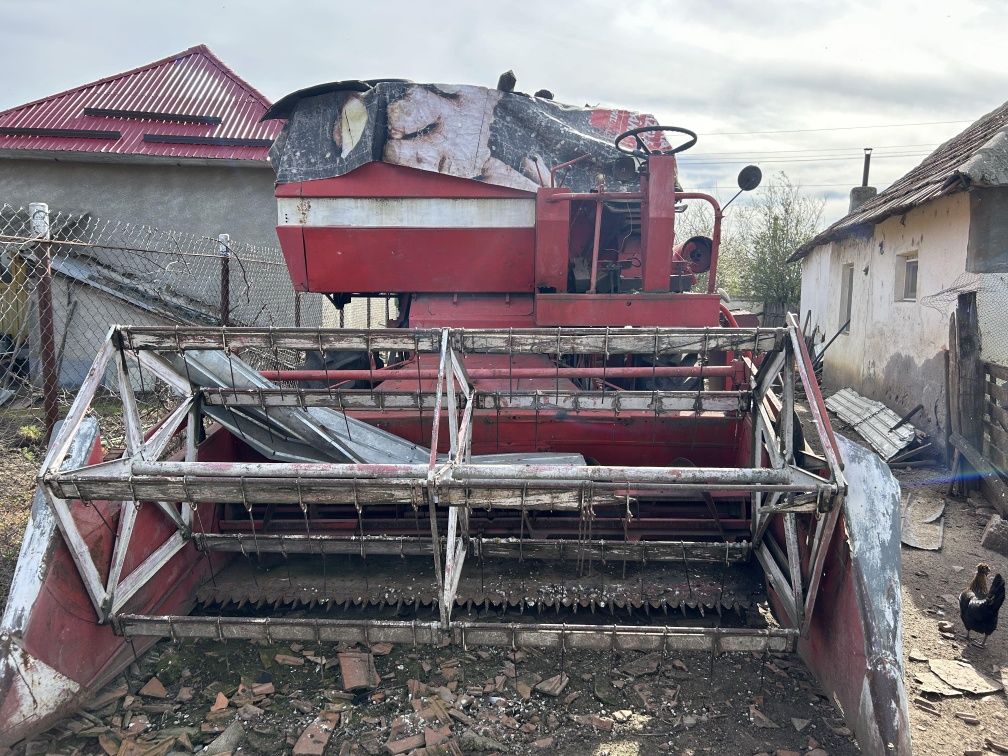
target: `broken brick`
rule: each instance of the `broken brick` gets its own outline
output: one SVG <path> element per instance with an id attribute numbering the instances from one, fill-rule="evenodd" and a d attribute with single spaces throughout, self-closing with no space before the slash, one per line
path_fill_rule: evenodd
<path id="1" fill-rule="evenodd" d="M 448 740 L 451 736 L 451 729 L 450 725 L 446 725 L 439 728 L 425 728 L 423 733 L 424 737 L 425 746 L 429 748 L 436 746 Z"/>
<path id="2" fill-rule="evenodd" d="M 116 756 L 116 755 L 120 749 L 120 742 L 110 735 L 103 734 L 99 734 L 98 739 L 99 745 L 108 756 Z"/>
<path id="3" fill-rule="evenodd" d="M 615 723 L 613 719 L 594 714 L 588 715 L 578 715 L 572 717 L 575 721 L 583 725 L 587 725 L 599 730 L 606 732 L 612 732 Z"/>
<path id="4" fill-rule="evenodd" d="M 749 714 L 751 722 L 757 727 L 767 729 L 777 729 L 778 725 L 767 717 L 757 709 L 755 705 L 749 705 Z"/>
<path id="5" fill-rule="evenodd" d="M 534 686 L 535 690 L 546 695 L 553 697 L 559 696 L 567 686 L 569 682 L 569 678 L 565 673 L 561 672 L 551 677 L 541 681 Z"/>
<path id="6" fill-rule="evenodd" d="M 374 688 L 380 684 L 381 680 L 375 668 L 372 654 L 368 652 L 346 651 L 338 654 L 344 690 L 351 691 Z"/>
<path id="7" fill-rule="evenodd" d="M 521 680 L 516 681 L 516 690 L 521 700 L 526 701 L 530 698 L 532 691 L 532 686 Z"/>
<path id="8" fill-rule="evenodd" d="M 139 691 L 139 694 L 144 696 L 163 699 L 167 697 L 167 691 L 159 679 L 155 676 L 150 679 Z"/>
<path id="9" fill-rule="evenodd" d="M 386 743 L 386 747 L 390 755 L 394 756 L 412 751 L 425 746 L 425 736 L 421 734 Z"/>
<path id="10" fill-rule="evenodd" d="M 295 743 L 293 749 L 293 756 L 322 756 L 335 728 L 339 724 L 341 715 L 333 712 L 321 712 L 318 716 L 301 734 Z"/>
<path id="11" fill-rule="evenodd" d="M 448 713 L 451 718 L 468 727 L 472 727 L 474 723 L 474 720 L 460 710 L 453 708 Z"/>
<path id="12" fill-rule="evenodd" d="M 643 655 L 623 665 L 620 669 L 622 672 L 633 677 L 652 674 L 656 673 L 662 661 L 662 654 L 656 652 Z"/>

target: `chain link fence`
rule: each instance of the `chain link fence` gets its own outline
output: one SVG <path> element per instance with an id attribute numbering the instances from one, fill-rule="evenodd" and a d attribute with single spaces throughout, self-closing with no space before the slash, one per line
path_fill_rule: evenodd
<path id="1" fill-rule="evenodd" d="M 0 441 L 9 441 L 12 434 L 46 432 L 45 419 L 50 411 L 62 417 L 88 371 L 111 326 L 118 324 L 147 325 L 298 327 L 379 327 L 395 316 L 394 307 L 384 299 L 356 299 L 338 311 L 323 295 L 294 292 L 281 249 L 250 244 L 229 236 L 223 228 L 220 237 L 197 235 L 55 210 L 41 203 L 22 207 L 0 204 L 0 418 Z M 109 420 L 119 415 L 114 370 L 110 370 L 103 383 L 109 399 L 106 414 L 98 401 L 96 410 Z M 141 412 L 159 413 L 165 405 L 157 396 L 138 387 Z M 282 355 L 286 367 L 297 367 L 305 355 Z"/>
<path id="2" fill-rule="evenodd" d="M 957 277 L 950 286 L 922 298 L 922 305 L 948 315 L 955 309 L 959 295 L 975 293 L 980 337 L 980 352 L 982 361 L 1008 367 L 1008 330 L 1006 316 L 1008 309 L 1008 273 L 983 273 L 964 272 Z"/>

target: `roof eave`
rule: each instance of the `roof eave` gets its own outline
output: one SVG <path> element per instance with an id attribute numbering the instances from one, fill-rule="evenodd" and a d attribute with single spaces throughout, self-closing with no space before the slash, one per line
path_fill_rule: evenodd
<path id="1" fill-rule="evenodd" d="M 0 148 L 0 159 L 23 159 L 43 161 L 110 164 L 121 163 L 156 165 L 206 166 L 252 168 L 273 168 L 265 155 L 262 159 L 206 158 L 148 155 L 129 153 L 117 153 L 50 150 L 26 150 L 6 148 Z"/>
<path id="2" fill-rule="evenodd" d="M 876 225 L 889 218 L 902 214 L 933 201 L 972 188 L 972 182 L 966 174 L 956 170 L 945 182 L 939 192 L 923 201 L 915 201 L 893 206 L 886 206 L 883 210 L 856 223 L 849 223 L 848 218 L 865 213 L 865 207 L 860 208 L 854 213 L 849 214 L 798 248 L 785 262 L 790 263 L 796 262 L 804 258 L 815 248 L 853 235 L 865 234 Z M 885 205 L 885 193 L 878 195 L 869 202 Z"/>

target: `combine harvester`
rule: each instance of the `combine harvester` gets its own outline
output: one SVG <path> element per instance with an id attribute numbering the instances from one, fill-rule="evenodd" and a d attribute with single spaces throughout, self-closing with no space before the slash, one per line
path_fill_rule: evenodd
<path id="1" fill-rule="evenodd" d="M 571 108 L 542 98 L 481 88 L 378 81 L 331 84 L 292 94 L 266 114 L 287 124 L 271 155 L 277 172 L 278 234 L 295 288 L 325 294 L 340 308 L 354 297 L 385 298 L 391 315 L 381 329 L 113 328 L 48 452 L 0 635 L 0 743 L 16 742 L 76 708 L 158 638 L 419 644 L 655 651 L 798 652 L 845 715 L 865 754 L 910 753 L 900 636 L 898 487 L 879 458 L 833 434 L 797 322 L 780 328 L 738 327 L 715 288 L 722 211 L 713 196 L 678 189 L 676 155 L 697 142 L 693 132 L 625 111 Z M 90 404 L 103 385 L 121 396 L 126 451 L 106 453 Z M 713 208 L 713 237 L 675 238 L 676 218 L 690 203 Z M 173 409 L 153 424 L 142 423 L 136 400 L 140 391 L 172 396 Z M 803 434 L 793 411 L 799 382 L 812 421 Z M 750 167 L 740 174 L 740 190 L 756 188 L 760 171 Z"/>

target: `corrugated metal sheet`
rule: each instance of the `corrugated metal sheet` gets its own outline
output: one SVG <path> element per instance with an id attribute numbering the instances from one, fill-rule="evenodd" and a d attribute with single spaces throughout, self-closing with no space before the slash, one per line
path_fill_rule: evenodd
<path id="1" fill-rule="evenodd" d="M 900 417 L 882 403 L 863 397 L 848 387 L 838 391 L 825 400 L 826 407 L 834 413 L 849 427 L 861 435 L 884 460 L 890 460 L 915 440 L 917 432 L 911 424 L 905 423 L 894 430 L 889 430 L 900 422 Z"/>
<path id="2" fill-rule="evenodd" d="M 0 133 L 4 128 L 42 130 L 44 135 L 0 134 L 0 150 L 19 150 L 99 153 L 184 158 L 266 161 L 269 145 L 283 126 L 277 121 L 258 123 L 270 105 L 270 101 L 221 62 L 206 46 L 199 45 L 177 55 L 0 113 Z M 52 131 L 71 130 L 121 133 L 118 138 L 98 135 L 88 139 L 79 135 L 49 135 Z M 85 108 L 146 113 L 145 117 L 127 116 L 85 115 Z M 155 117 L 159 114 L 204 117 L 205 123 Z M 163 138 L 178 136 L 192 143 L 174 143 Z M 156 141 L 145 141 L 145 135 L 155 135 Z M 235 143 L 231 140 L 255 140 L 250 143 Z"/>
<path id="3" fill-rule="evenodd" d="M 1008 127 L 1008 102 L 978 120 L 958 135 L 940 146 L 912 170 L 855 211 L 830 226 L 801 247 L 789 258 L 789 262 L 801 259 L 816 247 L 851 234 L 861 227 L 869 227 L 891 216 L 903 213 L 931 199 L 967 189 L 971 186 L 995 186 L 1008 184 L 1008 137 L 1005 132 Z"/>

